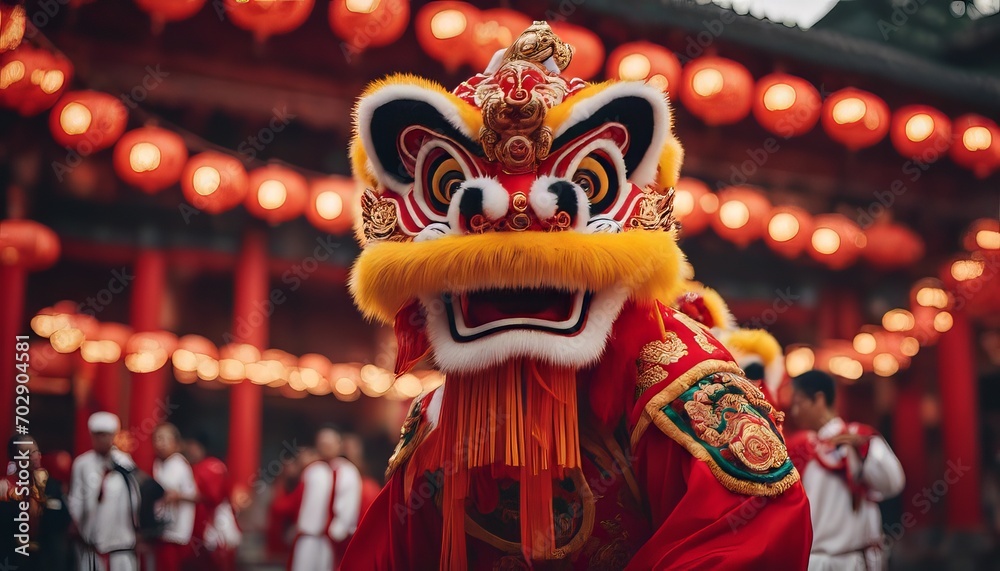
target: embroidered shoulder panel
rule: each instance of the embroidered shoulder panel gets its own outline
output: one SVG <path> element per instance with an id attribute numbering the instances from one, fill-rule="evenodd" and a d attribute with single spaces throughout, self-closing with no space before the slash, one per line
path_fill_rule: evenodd
<path id="1" fill-rule="evenodd" d="M 783 438 L 776 424 L 780 418 L 756 386 L 738 373 L 723 371 L 704 376 L 685 387 L 677 387 L 681 394 L 668 400 L 654 398 L 647 409 L 655 425 L 699 459 L 707 463 L 718 480 L 730 491 L 748 495 L 769 496 L 780 494 L 800 479 L 791 461 Z"/>

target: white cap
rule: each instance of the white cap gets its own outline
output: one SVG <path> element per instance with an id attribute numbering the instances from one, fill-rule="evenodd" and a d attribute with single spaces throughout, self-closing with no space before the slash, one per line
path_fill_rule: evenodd
<path id="1" fill-rule="evenodd" d="M 114 434 L 118 432 L 120 428 L 120 419 L 115 415 L 108 412 L 96 412 L 89 417 L 87 425 L 90 433 L 110 433 Z"/>

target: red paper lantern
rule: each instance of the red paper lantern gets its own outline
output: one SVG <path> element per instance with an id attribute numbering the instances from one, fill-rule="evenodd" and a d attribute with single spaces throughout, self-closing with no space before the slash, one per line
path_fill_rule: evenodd
<path id="1" fill-rule="evenodd" d="M 1000 250 L 1000 220 L 987 218 L 983 218 L 975 221 L 971 224 L 963 240 L 963 244 L 966 250 L 973 252 L 978 250 L 991 251 L 995 251 Z"/>
<path id="2" fill-rule="evenodd" d="M 758 123 L 770 132 L 785 138 L 802 135 L 812 130 L 818 120 L 822 106 L 820 94 L 812 84 L 802 78 L 782 73 L 773 73 L 762 78 L 757 82 L 753 101 L 753 113 Z"/>
<path id="3" fill-rule="evenodd" d="M 136 187 L 149 195 L 165 189 L 178 181 L 188 157 L 188 153 L 182 137 L 171 131 L 154 127 L 143 127 L 124 134 L 115 146 L 113 158 L 115 171 L 124 182 Z"/>
<path id="4" fill-rule="evenodd" d="M 62 146 L 72 148 L 84 156 L 113 145 L 125 131 L 128 113 L 123 103 L 112 96 L 98 91 L 76 91 L 66 93 L 52 109 L 49 119 L 50 130 L 56 142 Z"/>
<path id="5" fill-rule="evenodd" d="M 884 138 L 890 128 L 889 115 L 889 108 L 883 100 L 872 93 L 853 88 L 845 88 L 832 94 L 825 100 L 822 111 L 822 120 L 823 128 L 831 138 L 841 143 L 851 150 L 856 150 L 874 145 Z"/>
<path id="6" fill-rule="evenodd" d="M 72 78 L 73 66 L 66 57 L 26 45 L 22 45 L 17 49 L 3 53 L 0 57 L 0 106 L 14 110 L 23 116 L 34 116 L 49 108 L 57 101 Z"/>
<path id="7" fill-rule="evenodd" d="M 256 41 L 261 42 L 271 36 L 287 33 L 294 30 L 303 24 L 308 18 L 314 6 L 314 0 L 224 0 L 224 6 L 226 15 L 236 26 L 252 32 Z"/>
<path id="8" fill-rule="evenodd" d="M 205 0 L 135 0 L 136 4 L 144 11 L 150 14 L 156 28 L 162 28 L 164 22 L 170 22 L 183 20 L 194 16 L 202 7 L 205 3 Z"/>
<path id="9" fill-rule="evenodd" d="M 308 185 L 305 177 L 290 169 L 275 165 L 270 165 L 253 170 L 249 174 L 249 192 L 244 204 L 251 214 L 272 224 L 288 221 L 302 214 L 308 201 Z"/>
<path id="10" fill-rule="evenodd" d="M 15 49 L 21 44 L 26 27 L 27 18 L 25 10 L 23 5 L 0 5 L 0 53 Z"/>
<path id="11" fill-rule="evenodd" d="M 424 5 L 416 14 L 415 27 L 418 43 L 427 54 L 442 63 L 448 72 L 454 72 L 459 65 L 469 60 L 476 27 L 481 17 L 478 9 L 464 2 L 450 1 L 436 1 Z"/>
<path id="12" fill-rule="evenodd" d="M 318 229 L 328 233 L 340 235 L 350 232 L 353 225 L 354 219 L 352 212 L 355 199 L 355 186 L 353 180 L 348 177 L 330 177 L 315 180 L 311 183 L 309 204 L 306 209 L 305 214 L 310 223 Z"/>
<path id="13" fill-rule="evenodd" d="M 500 50 L 506 50 L 532 23 L 531 19 L 519 12 L 504 7 L 481 11 L 479 20 L 474 24 L 473 45 L 470 62 L 476 72 L 480 72 L 486 69 L 496 52 Z"/>
<path id="14" fill-rule="evenodd" d="M 196 208 L 211 214 L 217 214 L 234 208 L 245 200 L 249 187 L 249 177 L 242 163 L 234 157 L 222 153 L 207 151 L 194 156 L 185 165 L 180 177 L 181 188 L 186 201 Z"/>
<path id="15" fill-rule="evenodd" d="M 676 56 L 668 48 L 649 42 L 637 41 L 623 44 L 612 51 L 607 60 L 606 72 L 607 78 L 628 81 L 644 81 L 659 88 L 665 92 L 676 96 L 679 88 L 682 74 L 680 62 Z"/>
<path id="16" fill-rule="evenodd" d="M 686 237 L 696 235 L 708 227 L 712 217 L 712 213 L 706 211 L 704 207 L 704 196 L 714 196 L 708 186 L 702 181 L 691 178 L 684 177 L 679 179 L 675 187 L 675 193 L 673 205 L 674 214 L 681 225 L 681 236 Z"/>
<path id="17" fill-rule="evenodd" d="M 866 240 L 866 245 L 862 253 L 864 258 L 875 267 L 888 270 L 906 267 L 915 263 L 923 257 L 924 251 L 924 243 L 921 237 L 911 230 L 901 225 L 892 223 L 876 223 L 865 230 Z"/>
<path id="18" fill-rule="evenodd" d="M 952 143 L 951 123 L 947 116 L 932 107 L 921 105 L 911 105 L 900 108 L 893 113 L 890 134 L 890 139 L 898 152 L 903 156 L 928 164 L 933 163 L 946 154 Z"/>
<path id="19" fill-rule="evenodd" d="M 813 230 L 812 216 L 806 211 L 794 206 L 781 206 L 771 210 L 763 237 L 765 242 L 772 250 L 784 257 L 791 259 L 796 257 L 803 252 L 810 242 Z"/>
<path id="20" fill-rule="evenodd" d="M 825 214 L 814 217 L 814 227 L 808 251 L 812 258 L 833 269 L 842 269 L 850 265 L 857 259 L 865 245 L 865 236 L 857 225 L 845 216 L 838 214 Z"/>
<path id="21" fill-rule="evenodd" d="M 336 35 L 346 42 L 342 50 L 346 54 L 354 55 L 369 47 L 377 47 L 389 45 L 399 39 L 404 33 L 409 20 L 410 7 L 409 0 L 335 0 L 330 4 L 329 15 L 329 24 Z"/>
<path id="22" fill-rule="evenodd" d="M 605 58 L 605 48 L 599 37 L 594 33 L 586 28 L 564 22 L 550 22 L 552 29 L 560 39 L 574 47 L 574 53 L 570 64 L 564 72 L 564 76 L 584 79 L 591 79 L 599 73 Z"/>
<path id="23" fill-rule="evenodd" d="M 950 156 L 956 164 L 973 171 L 980 178 L 984 178 L 1000 165 L 1000 130 L 995 122 L 985 117 L 975 114 L 967 114 L 956 118 L 953 124 L 954 139 L 952 144 Z"/>
<path id="24" fill-rule="evenodd" d="M 20 266 L 30 271 L 36 271 L 48 268 L 58 260 L 60 253 L 60 242 L 58 236 L 49 228 L 34 220 L 0 220 L 0 265 L 15 266 Z"/>
<path id="25" fill-rule="evenodd" d="M 140 373 L 152 372 L 159 369 L 165 365 L 177 346 L 177 337 L 171 333 L 166 331 L 139 332 L 131 336 L 125 346 L 125 364 L 130 371 Z"/>
<path id="26" fill-rule="evenodd" d="M 711 221 L 713 228 L 717 234 L 741 247 L 745 247 L 751 242 L 760 237 L 765 231 L 766 222 L 771 209 L 771 204 L 760 192 L 746 187 L 732 187 L 724 190 L 718 194 L 719 207 Z"/>
<path id="27" fill-rule="evenodd" d="M 712 125 L 730 124 L 740 121 L 749 114 L 753 100 L 754 83 L 751 74 L 742 64 L 729 59 L 711 56 L 694 59 L 684 67 L 680 98 L 689 111 L 707 124 Z"/>
<path id="28" fill-rule="evenodd" d="M 71 355 L 56 351 L 48 341 L 34 341 L 29 344 L 29 361 L 32 372 L 40 376 L 55 378 L 67 378 L 73 375 L 74 361 Z"/>

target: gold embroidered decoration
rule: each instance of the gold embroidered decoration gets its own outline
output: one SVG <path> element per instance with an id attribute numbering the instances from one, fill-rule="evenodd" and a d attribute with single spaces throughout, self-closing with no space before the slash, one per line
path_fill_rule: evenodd
<path id="1" fill-rule="evenodd" d="M 709 353 L 716 351 L 718 348 L 716 345 L 712 344 L 707 335 L 704 327 L 692 318 L 678 310 L 673 316 L 688 328 L 694 335 L 694 339 L 701 349 Z"/>
<path id="2" fill-rule="evenodd" d="M 635 396 L 637 398 L 644 392 L 656 384 L 666 379 L 669 375 L 663 367 L 676 363 L 688 353 L 686 346 L 676 333 L 668 330 L 664 341 L 653 341 L 644 346 L 637 361 L 638 371 Z"/>
<path id="3" fill-rule="evenodd" d="M 504 61 L 522 60 L 543 63 L 551 57 L 560 71 L 564 71 L 569 66 L 574 52 L 574 48 L 560 39 L 545 21 L 533 21 L 532 25 L 523 32 L 506 51 L 504 55 Z"/>
<path id="4" fill-rule="evenodd" d="M 673 215 L 673 202 L 675 191 L 672 186 L 663 194 L 649 190 L 645 190 L 638 204 L 638 212 L 629 221 L 629 225 L 633 228 L 668 231 L 673 228 L 675 223 Z"/>
<path id="5" fill-rule="evenodd" d="M 370 242 L 379 241 L 402 241 L 406 238 L 399 232 L 397 224 L 398 216 L 395 203 L 380 197 L 370 189 L 366 189 L 361 197 L 362 219 L 362 231 L 366 241 Z"/>

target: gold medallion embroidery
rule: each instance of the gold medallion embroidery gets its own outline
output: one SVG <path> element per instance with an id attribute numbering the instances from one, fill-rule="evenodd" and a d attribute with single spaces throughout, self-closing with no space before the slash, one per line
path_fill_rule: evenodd
<path id="1" fill-rule="evenodd" d="M 666 339 L 662 341 L 654 341 L 644 346 L 637 361 L 638 373 L 636 388 L 636 398 L 651 387 L 668 378 L 668 373 L 663 367 L 676 363 L 688 353 L 687 347 L 675 332 L 669 331 L 666 335 Z"/>

